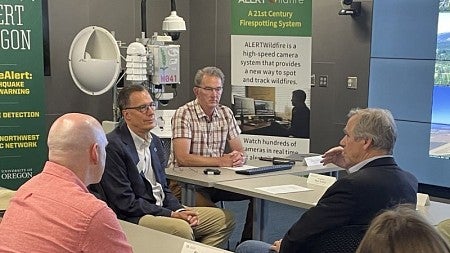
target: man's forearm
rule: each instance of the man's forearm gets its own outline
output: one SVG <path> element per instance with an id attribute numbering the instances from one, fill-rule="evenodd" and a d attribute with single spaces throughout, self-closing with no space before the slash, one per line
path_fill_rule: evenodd
<path id="1" fill-rule="evenodd" d="M 207 166 L 216 167 L 226 166 L 228 165 L 224 165 L 223 158 L 221 157 L 206 157 L 199 155 L 189 154 L 181 157 L 177 157 L 176 156 L 178 165 L 184 167 L 192 166 L 193 167 L 203 167 Z"/>

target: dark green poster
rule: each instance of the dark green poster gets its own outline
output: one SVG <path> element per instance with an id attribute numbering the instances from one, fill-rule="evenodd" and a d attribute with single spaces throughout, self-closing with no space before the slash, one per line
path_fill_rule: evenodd
<path id="1" fill-rule="evenodd" d="M 44 107 L 45 109 L 44 88 L 42 17 L 42 5 L 41 0 L 0 0 L 0 186 L 12 189 L 16 189 L 22 184 L 33 176 L 40 172 L 46 157 L 46 137 Z"/>

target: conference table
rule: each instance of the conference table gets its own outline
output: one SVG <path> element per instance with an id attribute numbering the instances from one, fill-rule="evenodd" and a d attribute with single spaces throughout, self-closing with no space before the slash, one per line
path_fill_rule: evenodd
<path id="1" fill-rule="evenodd" d="M 324 166 L 307 166 L 300 162 L 297 162 L 291 169 L 267 173 L 251 175 L 247 175 L 237 174 L 233 168 L 227 168 L 213 167 L 220 171 L 220 175 L 207 175 L 202 172 L 209 167 L 170 167 L 165 170 L 167 178 L 169 179 L 178 181 L 182 187 L 182 193 L 181 202 L 188 206 L 195 206 L 195 192 L 196 187 L 214 187 L 218 182 L 232 181 L 253 178 L 261 178 L 276 175 L 292 174 L 293 175 L 307 175 L 310 173 L 330 173 L 338 171 L 343 169 L 331 164 Z M 271 165 L 271 162 L 257 160 L 253 160 L 248 162 L 249 165 L 257 167 Z"/>
<path id="2" fill-rule="evenodd" d="M 309 188 L 306 182 L 306 178 L 302 177 L 312 173 L 327 173 L 339 171 L 343 169 L 332 164 L 313 166 L 306 166 L 301 162 L 297 162 L 291 169 L 267 173 L 251 175 L 247 175 L 237 174 L 234 169 L 226 168 L 215 168 L 220 170 L 220 175 L 205 175 L 203 172 L 207 167 L 181 167 L 167 168 L 166 171 L 167 178 L 178 181 L 182 186 L 182 203 L 189 206 L 195 206 L 195 195 L 196 187 L 212 187 L 253 197 L 253 239 L 262 240 L 265 227 L 268 223 L 263 211 L 267 200 L 307 209 L 315 205 L 326 189 L 325 187 L 310 186 L 313 191 L 277 195 L 255 190 L 258 187 L 291 184 Z M 271 165 L 271 162 L 257 160 L 253 160 L 248 163 L 254 167 Z"/>
<path id="3" fill-rule="evenodd" d="M 209 246 L 198 242 L 192 241 L 179 237 L 141 226 L 136 224 L 121 220 L 118 220 L 127 237 L 128 241 L 133 248 L 133 252 L 138 253 L 147 253 L 151 252 L 168 253 L 226 253 L 231 251 L 221 249 Z"/>
<path id="4" fill-rule="evenodd" d="M 264 205 L 266 201 L 271 201 L 301 208 L 308 209 L 316 205 L 322 195 L 326 191 L 327 187 L 307 183 L 305 171 L 318 173 L 318 168 L 297 168 L 294 171 L 300 175 L 288 174 L 284 174 L 277 172 L 264 174 L 264 180 L 256 175 L 254 176 L 247 176 L 225 171 L 224 174 L 230 174 L 230 178 L 238 177 L 237 179 L 231 180 L 220 180 L 216 178 L 211 183 L 206 183 L 207 180 L 199 180 L 204 187 L 210 185 L 220 189 L 243 194 L 254 198 L 254 211 L 253 238 L 257 240 L 263 239 L 263 233 L 268 223 L 267 217 L 263 211 Z M 230 252 L 225 250 L 208 246 L 203 244 L 185 239 L 124 221 L 120 220 L 120 223 L 134 251 L 138 253 L 143 252 L 158 252 L 207 253 L 219 253 Z M 422 214 L 432 225 L 436 225 L 443 220 L 450 219 L 450 204 L 434 201 L 430 201 L 430 205 L 426 206 L 417 206 L 418 212 Z M 295 185 L 307 188 L 312 190 L 277 194 L 268 192 L 260 189 L 263 187 L 280 186 L 281 185 Z M 2 199 L 0 208 L 5 210 L 8 204 L 9 200 L 13 195 L 15 191 L 0 187 L 0 199 Z M 201 175 L 208 177 L 215 177 L 212 175 L 204 175 L 201 167 Z M 325 170 L 332 171 L 337 168 L 322 168 Z M 192 169 L 187 169 L 193 173 Z M 196 181 L 191 178 L 193 183 Z"/>
<path id="5" fill-rule="evenodd" d="M 0 217 L 2 217 L 9 204 L 10 199 L 12 198 L 15 192 L 16 191 L 11 190 L 6 188 L 0 187 Z"/>
<path id="6" fill-rule="evenodd" d="M 229 251 L 213 247 L 172 235 L 138 225 L 126 221 L 118 220 L 127 237 L 128 241 L 133 248 L 133 252 L 138 253 L 156 252 L 167 253 L 173 253 L 177 252 L 184 253 L 229 253 Z M 274 177 L 273 185 L 279 184 L 296 184 L 314 189 L 313 191 L 292 193 L 283 194 L 284 196 L 269 194 L 259 190 L 253 189 L 251 187 L 259 187 L 267 185 L 248 180 L 249 185 L 247 185 L 245 192 L 251 196 L 261 198 L 266 198 L 276 202 L 306 208 L 314 206 L 319 198 L 320 193 L 325 191 L 323 187 L 311 185 L 306 183 L 306 178 L 290 175 L 278 175 Z M 450 205 L 445 203 L 431 201 L 430 206 L 418 207 L 419 211 L 434 225 L 445 219 L 450 218 Z M 231 189 L 238 186 L 236 184 L 224 183 L 220 183 L 220 187 L 224 189 Z M 300 201 L 303 197 L 305 201 Z"/>
<path id="7" fill-rule="evenodd" d="M 181 182 L 183 186 L 183 203 L 188 205 L 193 206 L 195 202 L 195 187 L 199 186 L 206 187 L 212 187 L 249 196 L 253 198 L 254 211 L 253 232 L 253 239 L 259 240 L 263 240 L 264 232 L 268 223 L 267 217 L 263 211 L 267 201 L 270 201 L 297 207 L 304 209 L 308 209 L 314 206 L 326 190 L 326 187 L 308 184 L 305 176 L 311 173 L 328 173 L 342 169 L 333 165 L 310 167 L 300 164 L 296 164 L 291 170 L 287 170 L 249 176 L 247 175 L 236 174 L 234 170 L 227 168 L 216 168 L 221 171 L 221 175 L 206 175 L 202 172 L 206 167 L 183 167 L 166 169 L 167 177 Z M 429 206 L 418 206 L 417 209 L 431 224 L 436 225 L 443 220 L 450 218 L 450 204 L 432 201 Z M 264 191 L 258 188 L 264 187 L 279 186 L 282 185 L 295 185 L 312 189 L 311 191 L 297 192 L 279 194 L 275 194 Z M 259 161 L 252 161 L 252 165 L 257 166 L 264 166 L 270 164 L 269 162 Z"/>
<path id="8" fill-rule="evenodd" d="M 297 207 L 304 209 L 308 209 L 316 205 L 318 201 L 325 192 L 328 187 L 307 183 L 307 177 L 289 174 L 283 174 L 279 175 L 266 176 L 263 181 L 261 178 L 252 178 L 230 181 L 217 182 L 214 187 L 218 189 L 234 192 L 249 196 L 253 198 L 253 239 L 258 240 L 264 240 L 263 236 L 269 221 L 265 211 L 264 213 L 266 201 L 270 201 Z M 298 186 L 306 189 L 303 191 L 298 191 L 278 194 L 263 190 L 264 187 L 285 187 Z"/>
<path id="9" fill-rule="evenodd" d="M 439 224 L 442 220 L 450 219 L 450 204 L 446 203 L 438 202 L 434 201 L 430 201 L 430 205 L 426 206 L 417 206 L 416 208 L 418 211 L 420 213 L 426 218 L 429 223 L 435 226 Z"/>
<path id="10" fill-rule="evenodd" d="M 275 175 L 264 178 L 264 181 L 257 178 L 253 178 L 231 181 L 218 182 L 215 186 L 216 188 L 246 195 L 254 198 L 253 202 L 254 204 L 253 238 L 257 240 L 264 240 L 263 235 L 268 223 L 268 218 L 264 211 L 265 202 L 270 201 L 300 208 L 308 209 L 316 205 L 318 201 L 325 192 L 327 187 L 307 183 L 307 178 L 302 176 L 290 175 Z M 426 206 L 417 206 L 416 208 L 420 214 L 424 216 L 429 223 L 435 226 L 439 224 L 442 220 L 450 219 L 450 204 L 430 200 L 430 204 Z M 263 187 L 284 186 L 282 185 L 295 185 L 311 189 L 310 191 L 304 191 L 278 194 L 270 193 L 260 189 Z"/>

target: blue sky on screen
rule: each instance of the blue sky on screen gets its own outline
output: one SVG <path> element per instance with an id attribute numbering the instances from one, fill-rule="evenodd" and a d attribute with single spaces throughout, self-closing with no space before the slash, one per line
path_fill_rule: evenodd
<path id="1" fill-rule="evenodd" d="M 432 116 L 432 123 L 445 124 L 450 124 L 450 87 L 446 86 L 434 86 L 433 93 Z M 438 20 L 438 34 L 446 33 L 450 33 L 450 13 L 446 13 L 440 12 Z"/>
<path id="2" fill-rule="evenodd" d="M 433 94 L 432 123 L 445 124 L 450 124 L 450 87 L 446 86 L 435 86 L 433 92 Z"/>

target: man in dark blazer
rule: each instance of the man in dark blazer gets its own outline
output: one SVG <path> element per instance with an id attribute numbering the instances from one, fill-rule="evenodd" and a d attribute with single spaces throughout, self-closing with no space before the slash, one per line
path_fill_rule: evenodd
<path id="1" fill-rule="evenodd" d="M 234 227 L 234 219 L 230 213 L 218 208 L 202 207 L 191 208 L 182 206 L 177 199 L 171 192 L 168 187 L 164 170 L 167 164 L 164 154 L 164 150 L 158 137 L 149 131 L 156 126 L 155 111 L 155 104 L 146 88 L 141 85 L 130 85 L 122 89 L 118 96 L 118 104 L 124 120 L 120 125 L 107 135 L 108 143 L 106 150 L 107 155 L 106 160 L 105 171 L 100 184 L 91 186 L 91 190 L 99 197 L 103 199 L 116 212 L 118 218 L 144 226 L 189 239 L 198 241 L 213 246 L 223 246 L 228 239 Z"/>
<path id="2" fill-rule="evenodd" d="M 340 142 L 340 146 L 332 148 L 323 155 L 323 164 L 333 163 L 340 167 L 345 168 L 350 174 L 336 181 L 325 193 L 314 207 L 305 212 L 299 220 L 291 227 L 282 240 L 276 241 L 271 245 L 266 243 L 255 241 L 248 241 L 238 246 L 236 253 L 253 252 L 270 252 L 270 250 L 284 253 L 309 252 L 310 245 L 318 235 L 337 228 L 353 225 L 368 225 L 378 212 L 392 207 L 401 203 L 409 203 L 415 205 L 418 185 L 417 179 L 411 174 L 399 168 L 392 155 L 397 133 L 395 122 L 390 112 L 382 109 L 353 109 L 348 115 L 349 119 L 344 130 L 344 136 Z"/>

